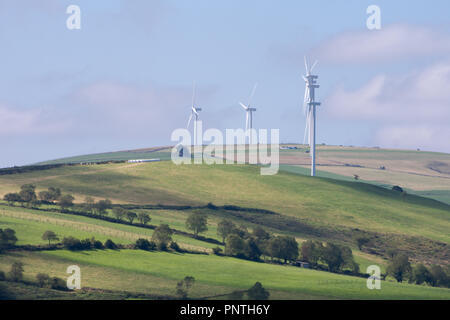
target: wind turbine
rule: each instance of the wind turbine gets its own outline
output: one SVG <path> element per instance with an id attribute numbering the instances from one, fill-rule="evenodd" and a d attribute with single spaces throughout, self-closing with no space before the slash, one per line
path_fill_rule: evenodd
<path id="1" fill-rule="evenodd" d="M 193 86 L 192 102 L 191 109 L 191 113 L 188 121 L 187 128 L 188 129 L 193 118 L 195 118 L 194 121 L 194 145 L 198 144 L 197 143 L 197 123 L 199 119 L 199 112 L 203 110 L 202 109 L 195 106 L 195 94 L 196 88 L 195 83 L 194 81 Z"/>
<path id="2" fill-rule="evenodd" d="M 249 98 L 247 105 L 243 104 L 245 103 L 239 102 L 239 103 L 243 108 L 246 112 L 246 132 L 249 136 L 249 144 L 252 144 L 252 139 L 253 119 L 253 114 L 257 109 L 251 107 L 251 102 L 256 90 L 258 84 L 256 83 Z"/>
<path id="3" fill-rule="evenodd" d="M 316 106 L 320 106 L 320 103 L 315 101 L 315 89 L 320 87 L 317 83 L 318 75 L 312 75 L 312 71 L 317 64 L 317 60 L 309 69 L 306 57 L 304 58 L 305 64 L 306 74 L 303 78 L 306 84 L 305 93 L 304 99 L 303 110 L 306 116 L 306 123 L 303 143 L 305 144 L 306 138 L 308 135 L 308 143 L 310 147 L 311 163 L 311 176 L 315 176 L 315 168 L 316 156 L 315 152 L 316 138 Z"/>

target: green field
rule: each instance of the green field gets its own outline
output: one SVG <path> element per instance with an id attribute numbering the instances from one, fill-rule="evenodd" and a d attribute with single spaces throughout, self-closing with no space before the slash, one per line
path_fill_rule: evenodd
<path id="1" fill-rule="evenodd" d="M 449 264 L 450 206 L 440 202 L 410 194 L 406 196 L 377 185 L 354 180 L 323 171 L 315 179 L 305 175 L 305 168 L 282 164 L 280 173 L 274 176 L 260 176 L 259 166 L 239 165 L 187 165 L 177 166 L 168 161 L 151 163 L 130 164 L 124 163 L 81 166 L 67 166 L 46 170 L 0 176 L 0 195 L 18 191 L 22 184 L 34 183 L 39 191 L 52 186 L 74 195 L 77 202 L 82 202 L 86 196 L 102 199 L 109 198 L 116 204 L 133 205 L 151 216 L 153 225 L 166 223 L 176 230 L 188 232 L 184 221 L 191 212 L 202 211 L 208 214 L 208 231 L 202 235 L 218 240 L 217 225 L 220 219 L 229 218 L 251 230 L 259 225 L 273 233 L 295 236 L 299 242 L 309 238 L 342 242 L 351 246 L 362 271 L 371 264 L 378 264 L 384 272 L 387 262 L 383 256 L 358 250 L 351 237 L 354 230 L 367 232 L 413 254 L 417 261 Z M 0 260 L 0 270 L 6 270 L 13 261 L 20 260 L 25 263 L 26 278 L 33 279 L 36 273 L 47 270 L 63 278 L 67 264 L 79 264 L 84 271 L 84 286 L 108 290 L 125 291 L 158 295 L 173 295 L 177 281 L 188 275 L 194 276 L 197 280 L 192 296 L 198 298 L 225 295 L 235 290 L 245 290 L 257 281 L 262 282 L 275 299 L 408 299 L 449 298 L 450 290 L 420 286 L 383 281 L 381 291 L 370 291 L 365 286 L 365 279 L 287 266 L 253 262 L 227 257 L 138 251 L 134 250 L 74 252 L 57 250 L 50 252 L 18 252 L 3 254 Z M 110 222 L 88 217 L 51 212 L 56 206 L 43 206 L 41 210 L 12 207 L 0 202 L 0 227 L 16 229 L 20 244 L 46 244 L 41 238 L 43 231 L 53 230 L 61 237 L 95 238 L 104 241 L 109 238 L 118 243 L 129 244 L 140 238 L 151 238 L 153 230 Z M 175 234 L 174 238 L 183 248 L 212 253 L 211 249 L 218 245 Z M 210 210 L 205 207 L 209 202 L 217 206 L 231 205 L 243 208 L 236 211 L 224 209 Z M 150 205 L 194 206 L 188 209 L 176 210 L 155 207 L 148 209 L 140 208 Z M 271 210 L 273 214 L 264 213 L 258 209 Z"/>

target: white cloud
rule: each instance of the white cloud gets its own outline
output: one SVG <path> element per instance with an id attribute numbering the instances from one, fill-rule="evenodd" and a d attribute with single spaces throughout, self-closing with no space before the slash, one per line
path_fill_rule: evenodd
<path id="1" fill-rule="evenodd" d="M 60 132 L 64 127 L 64 123 L 60 122 L 58 123 L 47 121 L 45 113 L 41 110 L 34 109 L 28 110 L 23 110 L 4 105 L 0 105 L 0 135 L 18 135 L 42 133 Z"/>
<path id="2" fill-rule="evenodd" d="M 412 72 L 406 75 L 400 76 L 377 75 L 359 89 L 353 90 L 346 90 L 342 87 L 337 88 L 324 102 L 328 114 L 336 118 L 374 122 L 378 125 L 379 130 L 375 136 L 375 142 L 379 144 L 400 147 L 411 147 L 420 145 L 429 149 L 437 150 L 450 151 L 450 61 L 435 64 L 420 71 Z"/>
<path id="3" fill-rule="evenodd" d="M 426 125 L 417 124 L 415 125 L 406 125 L 390 126 L 384 127 L 376 133 L 374 140 L 375 144 L 391 148 L 399 148 L 414 149 L 419 148 L 424 150 L 428 150 L 450 152 L 450 127 L 445 125 Z"/>
<path id="4" fill-rule="evenodd" d="M 311 51 L 311 55 L 316 57 L 322 61 L 336 63 L 345 63 L 366 62 L 373 63 L 379 61 L 386 61 L 425 56 L 445 55 L 450 53 L 450 35 L 441 32 L 428 27 L 402 24 L 397 24 L 384 27 L 380 30 L 373 31 L 367 30 L 340 33 L 324 41 Z"/>

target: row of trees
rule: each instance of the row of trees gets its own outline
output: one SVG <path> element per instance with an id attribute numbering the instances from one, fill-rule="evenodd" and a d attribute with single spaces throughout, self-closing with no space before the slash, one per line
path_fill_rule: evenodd
<path id="1" fill-rule="evenodd" d="M 43 288 L 49 288 L 57 290 L 67 290 L 66 282 L 62 279 L 57 277 L 51 277 L 46 274 L 40 273 L 36 275 L 37 285 Z M 4 271 L 0 271 L 0 281 L 5 281 L 7 280 L 15 282 L 19 282 L 23 281 L 24 265 L 22 262 L 17 261 L 12 264 L 9 272 L 6 275 Z"/>
<path id="2" fill-rule="evenodd" d="M 57 203 L 63 210 L 73 206 L 74 197 L 70 194 L 62 195 L 60 188 L 50 187 L 49 186 L 48 190 L 42 191 L 36 194 L 36 186 L 32 184 L 26 184 L 21 186 L 21 190 L 17 193 L 9 193 L 4 196 L 4 200 L 8 202 L 11 205 L 15 205 L 17 202 L 28 207 L 36 206 L 42 204 L 53 204 Z"/>
<path id="3" fill-rule="evenodd" d="M 306 240 L 301 247 L 301 254 L 302 260 L 309 262 L 314 266 L 316 266 L 320 263 L 327 265 L 330 272 L 339 272 L 346 268 L 350 269 L 353 273 L 359 273 L 359 265 L 355 261 L 351 250 L 348 246 L 340 245 L 328 242 L 324 244 L 322 242 L 314 240 Z"/>
<path id="4" fill-rule="evenodd" d="M 393 256 L 387 268 L 386 273 L 394 278 L 399 282 L 401 282 L 407 279 L 409 283 L 422 284 L 427 284 L 436 287 L 450 287 L 450 267 L 444 268 L 438 265 L 434 265 L 427 267 L 421 263 L 413 267 L 410 262 L 408 256 L 400 253 Z"/>

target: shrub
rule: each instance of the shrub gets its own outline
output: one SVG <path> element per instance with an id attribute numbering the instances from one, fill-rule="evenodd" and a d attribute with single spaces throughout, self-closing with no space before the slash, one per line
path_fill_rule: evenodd
<path id="1" fill-rule="evenodd" d="M 114 250 L 117 249 L 117 246 L 112 240 L 108 239 L 105 242 L 104 246 L 106 249 L 110 249 Z"/>
<path id="2" fill-rule="evenodd" d="M 48 274 L 40 273 L 39 272 L 36 276 L 36 279 L 38 283 L 38 286 L 42 288 L 45 287 L 49 286 L 50 278 Z"/>
<path id="3" fill-rule="evenodd" d="M 155 243 L 146 239 L 141 238 L 137 240 L 135 244 L 135 248 L 138 249 L 148 251 L 155 250 L 156 246 Z"/>
<path id="4" fill-rule="evenodd" d="M 5 281 L 6 280 L 6 276 L 4 272 L 2 271 L 0 271 L 0 281 Z"/>
<path id="5" fill-rule="evenodd" d="M 181 250 L 181 249 L 178 244 L 177 242 L 172 241 L 169 247 L 171 248 L 169 249 L 175 250 L 173 251 L 180 252 Z"/>
<path id="6" fill-rule="evenodd" d="M 388 275 L 390 275 L 395 278 L 398 282 L 402 282 L 405 276 L 411 273 L 411 266 L 409 260 L 407 256 L 402 254 L 397 254 L 392 260 L 390 264 L 388 265 L 387 270 L 386 269 Z"/>
<path id="7" fill-rule="evenodd" d="M 220 247 L 216 247 L 211 250 L 213 250 L 213 254 L 218 255 L 222 255 L 223 251 Z"/>
<path id="8" fill-rule="evenodd" d="M 66 281 L 63 280 L 63 279 L 56 277 L 52 277 L 49 282 L 50 286 L 51 289 L 58 290 L 63 290 L 63 291 L 67 290 L 67 286 Z"/>
<path id="9" fill-rule="evenodd" d="M 101 241 L 94 239 L 96 238 L 91 238 L 90 242 L 90 247 L 96 249 L 100 249 L 98 250 L 104 249 L 104 247 Z"/>
<path id="10" fill-rule="evenodd" d="M 212 203 L 210 201 L 207 205 L 207 208 L 212 210 L 216 210 L 219 208 Z"/>
<path id="11" fill-rule="evenodd" d="M 78 250 L 82 250 L 83 247 L 81 241 L 71 236 L 63 238 L 62 243 L 64 247 L 65 248 L 72 251 Z"/>
<path id="12" fill-rule="evenodd" d="M 254 286 L 247 291 L 248 298 L 251 300 L 266 300 L 269 298 L 270 294 L 267 290 L 265 290 L 260 282 L 256 282 Z"/>
<path id="13" fill-rule="evenodd" d="M 23 271 L 24 271 L 22 262 L 14 262 L 11 267 L 11 269 L 9 273 L 9 277 L 12 281 L 17 282 L 21 281 L 23 278 Z"/>

